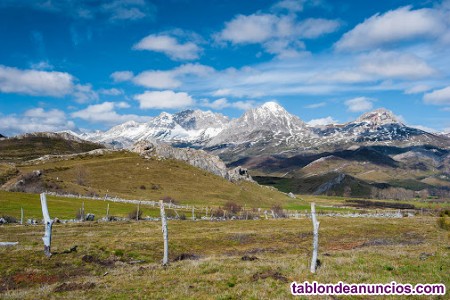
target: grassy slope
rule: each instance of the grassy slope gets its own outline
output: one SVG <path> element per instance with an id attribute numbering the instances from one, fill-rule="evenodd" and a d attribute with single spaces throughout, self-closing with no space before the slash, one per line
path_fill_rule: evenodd
<path id="1" fill-rule="evenodd" d="M 320 217 L 319 259 L 323 263 L 315 276 L 309 272 L 311 245 L 311 223 L 309 219 L 220 222 L 198 221 L 169 221 L 170 254 L 171 264 L 168 268 L 161 268 L 162 248 L 161 226 L 159 222 L 136 222 L 103 224 L 91 223 L 67 225 L 54 225 L 53 251 L 60 252 L 78 244 L 78 252 L 54 255 L 51 259 L 45 258 L 42 252 L 42 226 L 4 226 L 0 228 L 0 241 L 19 241 L 19 245 L 8 249 L 0 247 L 0 298 L 7 299 L 65 298 L 70 299 L 92 298 L 99 299 L 128 299 L 132 298 L 169 299 L 289 299 L 289 283 L 294 280 L 298 282 L 317 280 L 322 283 L 336 283 L 341 280 L 350 283 L 388 283 L 394 280 L 400 283 L 444 283 L 449 289 L 450 279 L 450 262 L 449 233 L 436 228 L 435 218 L 425 217 L 394 219 L 340 219 Z M 92 289 L 79 289 L 69 292 L 54 292 L 55 288 L 64 282 L 80 284 L 95 283 Z M 173 262 L 174 258 L 183 253 L 190 253 L 200 256 L 200 260 Z M 241 261 L 243 255 L 255 255 L 259 259 L 255 261 Z M 86 255 L 91 255 L 98 262 L 91 263 L 81 260 Z M 258 278 L 262 274 L 273 275 L 278 271 L 279 277 Z M 424 299 L 420 296 L 409 299 Z"/>
<path id="2" fill-rule="evenodd" d="M 43 181 L 55 183 L 65 191 L 83 194 L 94 192 L 102 196 L 106 194 L 121 197 L 128 199 L 156 200 L 168 195 L 183 204 L 210 205 L 222 205 L 228 201 L 232 201 L 250 207 L 269 207 L 275 204 L 285 204 L 289 202 L 296 201 L 279 192 L 247 182 L 233 184 L 222 178 L 181 162 L 173 160 L 146 160 L 136 154 L 127 152 L 116 152 L 99 156 L 88 156 L 58 161 L 51 161 L 36 165 L 25 165 L 17 167 L 23 174 L 38 169 L 43 170 Z M 82 169 L 83 184 L 76 183 Z"/>
<path id="3" fill-rule="evenodd" d="M 67 139 L 52 137 L 54 138 L 39 136 L 29 137 L 19 139 L 17 138 L 6 139 L 0 141 L 0 161 L 7 161 L 16 162 L 33 159 L 49 154 L 56 155 L 79 153 L 90 151 L 95 149 L 104 148 L 101 145 L 89 142 L 81 142 L 66 140 Z"/>

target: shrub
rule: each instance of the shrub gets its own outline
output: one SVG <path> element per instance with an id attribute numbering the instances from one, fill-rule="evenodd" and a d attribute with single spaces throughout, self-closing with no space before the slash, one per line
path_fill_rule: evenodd
<path id="1" fill-rule="evenodd" d="M 224 205 L 224 209 L 229 212 L 233 214 L 237 214 L 238 213 L 242 210 L 242 206 L 239 205 L 234 202 L 230 201 L 229 201 Z"/>
<path id="2" fill-rule="evenodd" d="M 285 218 L 286 216 L 281 206 L 279 205 L 273 205 L 271 208 L 272 210 L 276 216 L 276 217 L 281 218 Z"/>
<path id="3" fill-rule="evenodd" d="M 450 218 L 444 216 L 437 218 L 437 224 L 439 228 L 446 230 L 450 230 Z"/>
<path id="4" fill-rule="evenodd" d="M 169 196 L 165 196 L 163 197 L 159 200 L 163 200 L 164 203 L 167 203 L 178 204 L 177 200 L 176 200 L 173 198 Z"/>
<path id="5" fill-rule="evenodd" d="M 142 190 L 146 190 L 146 186 L 145 185 L 141 185 L 139 188 Z"/>

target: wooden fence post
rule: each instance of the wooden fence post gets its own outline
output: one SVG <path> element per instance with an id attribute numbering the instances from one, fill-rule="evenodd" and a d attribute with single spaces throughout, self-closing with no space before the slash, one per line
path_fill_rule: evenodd
<path id="1" fill-rule="evenodd" d="M 49 214 L 48 210 L 46 197 L 45 193 L 41 193 L 40 196 L 41 203 L 43 216 L 45 224 L 45 233 L 42 239 L 43 239 L 44 245 L 44 254 L 48 257 L 52 256 L 51 251 L 51 242 L 52 230 L 53 220 L 51 220 Z"/>
<path id="2" fill-rule="evenodd" d="M 109 221 L 109 202 L 107 205 L 106 216 L 106 220 Z"/>
<path id="3" fill-rule="evenodd" d="M 317 264 L 318 248 L 319 230 L 319 226 L 320 222 L 317 221 L 316 213 L 315 208 L 315 203 L 311 203 L 311 212 L 313 227 L 313 252 L 311 264 L 311 270 L 310 268 L 311 273 L 315 273 L 316 271 Z"/>
<path id="4" fill-rule="evenodd" d="M 194 205 L 192 208 L 192 220 L 195 220 L 195 218 Z"/>
<path id="5" fill-rule="evenodd" d="M 24 211 L 22 206 L 21 209 L 21 219 L 20 224 L 23 225 L 24 223 Z"/>
<path id="6" fill-rule="evenodd" d="M 164 247 L 163 266 L 169 265 L 168 264 L 169 260 L 168 259 L 168 250 L 169 252 L 168 245 L 168 230 L 167 221 L 164 208 L 164 203 L 161 199 L 160 202 L 160 209 L 162 224 L 162 228 L 164 243 Z"/>
<path id="7" fill-rule="evenodd" d="M 136 217 L 136 221 L 140 220 L 139 219 L 140 207 L 140 202 L 141 204 L 140 200 L 138 203 Z"/>

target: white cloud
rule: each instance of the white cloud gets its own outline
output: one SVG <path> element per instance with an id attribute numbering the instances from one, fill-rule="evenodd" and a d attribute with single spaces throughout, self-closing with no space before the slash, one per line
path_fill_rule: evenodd
<path id="1" fill-rule="evenodd" d="M 128 106 L 123 102 L 115 103 L 117 102 L 104 102 L 99 104 L 90 105 L 86 108 L 72 113 L 71 117 L 80 119 L 85 120 L 92 123 L 102 123 L 110 125 L 120 124 L 121 123 L 132 120 L 140 122 L 145 122 L 149 120 L 149 117 L 140 116 L 128 114 L 126 115 L 122 115 L 118 114 L 115 110 L 117 108 L 125 108 Z"/>
<path id="2" fill-rule="evenodd" d="M 332 20 L 319 18 L 311 18 L 305 20 L 298 24 L 297 30 L 299 33 L 300 37 L 305 38 L 312 39 L 317 38 L 323 35 L 335 32 L 340 26 L 340 22 L 336 20 Z"/>
<path id="3" fill-rule="evenodd" d="M 99 93 L 104 95 L 113 96 L 123 95 L 124 93 L 124 91 L 120 89 L 115 88 L 105 89 L 104 90 L 103 88 L 98 90 Z"/>
<path id="4" fill-rule="evenodd" d="M 236 101 L 232 102 L 228 101 L 229 100 L 225 98 L 221 98 L 211 102 L 207 99 L 202 99 L 200 105 L 204 107 L 208 107 L 216 110 L 220 110 L 226 108 L 234 108 L 242 110 L 247 110 L 252 108 L 255 107 L 255 101 L 251 100 L 243 101 Z"/>
<path id="5" fill-rule="evenodd" d="M 194 105 L 195 103 L 194 99 L 191 96 L 184 92 L 176 92 L 169 90 L 163 91 L 147 91 L 142 94 L 135 95 L 134 98 L 136 100 L 140 103 L 140 109 L 175 109 L 188 107 Z"/>
<path id="6" fill-rule="evenodd" d="M 109 76 L 115 81 L 113 82 L 121 82 L 131 80 L 134 76 L 133 72 L 129 71 L 118 71 L 113 73 Z"/>
<path id="7" fill-rule="evenodd" d="M 311 126 L 320 126 L 332 124 L 337 124 L 338 122 L 330 116 L 327 116 L 329 117 L 314 119 L 310 120 L 310 121 L 306 123 Z"/>
<path id="8" fill-rule="evenodd" d="M 292 13 L 301 12 L 303 9 L 303 3 L 305 1 L 293 0 L 284 0 L 277 3 L 272 6 L 272 9 L 277 11 L 278 10 L 286 10 L 289 12 L 294 12 Z"/>
<path id="9" fill-rule="evenodd" d="M 145 71 L 133 77 L 133 82 L 138 85 L 150 88 L 163 89 L 170 89 L 178 87 L 181 85 L 181 81 L 177 80 L 174 73 L 169 71 Z"/>
<path id="10" fill-rule="evenodd" d="M 47 111 L 42 108 L 36 108 L 25 111 L 22 116 L 12 115 L 5 115 L 7 116 L 0 115 L 0 133 L 10 136 L 28 132 L 55 131 L 70 129 L 75 129 L 75 125 L 72 121 L 68 121 L 64 112 L 56 109 L 49 110 Z"/>
<path id="11" fill-rule="evenodd" d="M 318 102 L 320 103 L 316 103 L 304 106 L 305 108 L 312 109 L 318 108 L 326 106 L 326 102 Z"/>
<path id="12" fill-rule="evenodd" d="M 345 102 L 345 106 L 346 104 L 348 110 L 352 112 L 361 112 L 371 110 L 373 107 L 372 99 L 365 97 L 358 97 L 356 98 L 350 99 L 346 101 Z"/>
<path id="13" fill-rule="evenodd" d="M 74 77 L 68 73 L 52 71 L 24 70 L 0 65 L 0 92 L 7 93 L 16 93 L 37 96 L 43 96 L 62 97 L 71 93 L 74 88 Z"/>
<path id="14" fill-rule="evenodd" d="M 260 43 L 268 40 L 274 36 L 278 35 L 276 24 L 278 24 L 280 20 L 277 16 L 269 14 L 254 14 L 250 15 L 238 15 L 232 20 L 226 23 L 224 28 L 218 36 L 220 40 L 233 42 L 231 43 L 235 44 Z"/>
<path id="15" fill-rule="evenodd" d="M 317 38 L 323 35 L 336 31 L 340 26 L 340 22 L 335 20 L 319 19 L 310 18 L 303 21 L 298 21 L 294 15 L 282 15 L 262 13 L 256 13 L 249 15 L 237 15 L 230 21 L 225 23 L 224 29 L 215 35 L 215 39 L 220 42 L 229 42 L 235 45 L 244 44 L 261 44 L 266 52 L 277 55 L 281 58 L 291 58 L 299 55 L 305 47 L 303 42 L 299 39 Z"/>
<path id="16" fill-rule="evenodd" d="M 133 78 L 129 78 L 137 85 L 138 85 L 150 88 L 163 89 L 171 89 L 176 88 L 182 85 L 181 79 L 184 79 L 184 81 L 189 81 L 189 78 L 196 77 L 201 77 L 209 75 L 213 73 L 214 69 L 208 66 L 203 65 L 199 64 L 185 64 L 171 70 L 164 71 L 156 70 L 151 70 L 142 72 Z"/>
<path id="17" fill-rule="evenodd" d="M 47 61 L 40 61 L 36 63 L 33 63 L 30 65 L 32 69 L 41 70 L 50 70 L 54 69 L 54 66 L 52 65 Z"/>
<path id="18" fill-rule="evenodd" d="M 419 84 L 405 90 L 404 94 L 416 94 L 425 92 L 431 89 L 428 85 L 420 84 Z"/>
<path id="19" fill-rule="evenodd" d="M 91 20 L 89 19 L 104 20 L 113 22 L 122 21 L 134 21 L 146 18 L 153 18 L 156 10 L 154 5 L 151 2 L 143 0 L 116 0 L 112 1 L 106 0 L 101 0 L 93 2 L 89 0 L 68 1 L 56 0 L 58 1 L 40 0 L 33 0 L 11 1 L 6 0 L 1 3 L 4 6 L 24 7 L 47 11 L 51 13 L 67 15 L 75 19 L 82 19 Z"/>
<path id="20" fill-rule="evenodd" d="M 450 103 L 450 86 L 448 86 L 442 89 L 436 90 L 435 90 L 429 93 L 426 93 L 423 98 L 425 103 L 429 104 L 440 105 L 449 105 Z"/>
<path id="21" fill-rule="evenodd" d="M 97 92 L 92 89 L 92 85 L 88 84 L 85 85 L 77 84 L 74 89 L 73 94 L 74 97 L 76 102 L 81 103 L 86 103 L 94 100 L 98 100 L 99 98 Z"/>
<path id="22" fill-rule="evenodd" d="M 174 60 L 191 60 L 198 59 L 199 55 L 202 50 L 198 45 L 191 41 L 188 41 L 184 43 L 180 43 L 175 37 L 165 34 L 151 34 L 144 38 L 135 45 L 134 44 L 133 49 L 140 50 L 146 50 L 158 52 L 163 53 L 169 57 Z"/>
<path id="23" fill-rule="evenodd" d="M 448 29 L 444 16 L 438 10 L 430 9 L 425 9 L 412 10 L 412 6 L 406 6 L 398 9 L 389 11 L 383 14 L 376 14 L 358 25 L 350 31 L 344 34 L 343 36 L 334 46 L 339 50 L 364 50 L 377 48 L 392 45 L 396 43 L 421 39 L 436 39 Z"/>
<path id="24" fill-rule="evenodd" d="M 360 59 L 360 70 L 365 73 L 392 78 L 399 78 L 412 79 L 429 77 L 435 75 L 437 72 L 424 61 L 416 56 L 411 54 L 394 52 L 384 52 L 379 50 L 363 56 Z"/>

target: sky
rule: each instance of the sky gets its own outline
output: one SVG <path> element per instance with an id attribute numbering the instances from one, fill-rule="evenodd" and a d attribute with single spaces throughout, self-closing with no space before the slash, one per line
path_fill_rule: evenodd
<path id="1" fill-rule="evenodd" d="M 211 110 L 233 118 L 238 117 L 246 110 L 270 101 L 275 101 L 309 124 L 342 123 L 352 121 L 364 112 L 383 107 L 393 111 L 406 124 L 430 131 L 450 131 L 450 1 L 414 1 L 392 0 L 367 1 L 319 0 L 244 1 L 158 0 L 95 0 L 1 0 L 0 8 L 0 133 L 8 136 L 32 131 L 87 130 L 104 130 L 130 120 L 144 122 L 164 111 L 173 113 L 186 109 Z"/>

